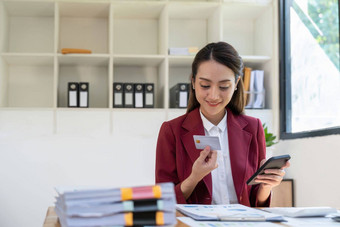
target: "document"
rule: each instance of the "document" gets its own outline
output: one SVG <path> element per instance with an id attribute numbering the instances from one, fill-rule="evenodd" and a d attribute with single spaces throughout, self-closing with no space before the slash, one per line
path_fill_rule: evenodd
<path id="1" fill-rule="evenodd" d="M 248 207 L 240 204 L 220 205 L 201 205 L 195 204 L 191 205 L 183 204 L 177 204 L 175 208 L 187 216 L 196 220 L 215 221 L 271 221 L 280 222 L 285 221 L 282 216 L 270 213 L 253 208 Z"/>
<path id="2" fill-rule="evenodd" d="M 230 226 L 253 227 L 278 227 L 279 225 L 273 223 L 267 222 L 234 222 L 214 221 L 195 221 L 194 219 L 187 217 L 177 217 L 178 220 L 189 226 L 211 227 L 226 227 Z"/>
<path id="3" fill-rule="evenodd" d="M 254 86 L 256 94 L 254 103 L 253 104 L 253 108 L 263 108 L 264 106 L 264 71 L 262 70 L 256 70 L 255 73 L 256 74 Z"/>
<path id="4" fill-rule="evenodd" d="M 329 215 L 327 214 L 337 213 L 337 211 L 335 208 L 327 207 L 273 207 L 271 208 L 263 208 L 263 210 L 273 213 L 278 214 L 289 217 L 319 217 Z"/>

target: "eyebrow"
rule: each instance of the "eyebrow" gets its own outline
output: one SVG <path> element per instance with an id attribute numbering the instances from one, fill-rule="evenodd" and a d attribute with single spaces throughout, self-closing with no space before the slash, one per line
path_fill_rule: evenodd
<path id="1" fill-rule="evenodd" d="M 212 81 L 206 78 L 200 77 L 198 78 L 205 81 L 211 82 Z M 232 81 L 230 79 L 226 79 L 226 80 L 219 81 L 219 83 L 228 82 Z"/>

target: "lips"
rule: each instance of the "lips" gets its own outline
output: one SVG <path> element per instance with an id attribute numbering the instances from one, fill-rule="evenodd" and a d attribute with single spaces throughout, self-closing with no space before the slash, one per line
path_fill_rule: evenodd
<path id="1" fill-rule="evenodd" d="M 217 102 L 212 102 L 206 101 L 209 106 L 214 107 L 218 106 L 220 103 L 220 102 L 215 103 Z"/>

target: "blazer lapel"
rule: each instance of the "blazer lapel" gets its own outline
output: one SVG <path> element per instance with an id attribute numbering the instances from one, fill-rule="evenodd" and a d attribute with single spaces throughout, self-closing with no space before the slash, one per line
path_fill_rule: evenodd
<path id="1" fill-rule="evenodd" d="M 235 190 L 239 200 L 243 192 L 245 181 L 245 175 L 247 167 L 248 160 L 248 156 L 250 144 L 252 138 L 252 134 L 242 129 L 249 123 L 243 119 L 239 117 L 234 115 L 229 109 L 226 110 L 228 111 L 227 118 L 227 122 L 228 136 L 230 159 L 233 179 L 235 187 Z"/>
<path id="2" fill-rule="evenodd" d="M 187 131 L 181 136 L 182 142 L 192 162 L 193 164 L 199 156 L 200 154 L 200 150 L 197 150 L 194 143 L 193 136 L 194 135 L 205 135 L 202 120 L 200 116 L 199 108 L 196 108 L 196 109 L 190 112 L 187 116 L 182 125 L 183 128 Z M 212 194 L 212 181 L 211 174 L 209 174 L 203 178 L 203 180 L 211 196 Z"/>

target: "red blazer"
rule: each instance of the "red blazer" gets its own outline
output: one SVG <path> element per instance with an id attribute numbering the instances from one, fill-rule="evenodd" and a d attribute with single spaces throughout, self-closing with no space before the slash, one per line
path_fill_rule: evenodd
<path id="1" fill-rule="evenodd" d="M 175 185 L 175 191 L 178 204 L 188 203 L 193 204 L 211 204 L 212 198 L 212 178 L 210 173 L 199 182 L 189 198 L 186 200 L 183 195 L 180 188 L 181 184 L 191 173 L 193 163 L 199 157 L 200 151 L 196 149 L 194 144 L 193 135 L 205 135 L 204 128 L 200 115 L 198 107 L 189 113 L 172 120 L 163 123 L 160 130 L 157 144 L 156 155 L 156 183 L 165 182 L 173 182 Z M 227 126 L 229 142 L 229 149 L 232 174 L 236 192 L 239 203 L 248 206 L 257 206 L 257 201 L 256 197 L 259 185 L 253 186 L 249 186 L 245 183 L 251 176 L 259 168 L 261 159 L 265 159 L 265 141 L 264 132 L 260 120 L 246 115 L 234 115 L 227 107 Z M 265 205 L 269 205 L 270 197 Z"/>

